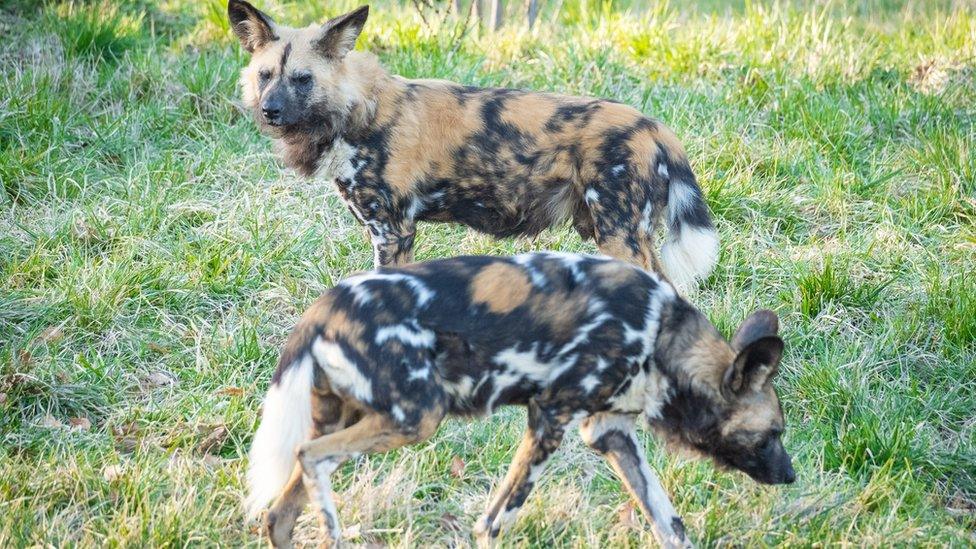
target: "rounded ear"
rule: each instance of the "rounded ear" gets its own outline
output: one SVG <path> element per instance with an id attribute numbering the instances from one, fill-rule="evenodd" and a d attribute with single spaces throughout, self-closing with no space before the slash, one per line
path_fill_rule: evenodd
<path id="1" fill-rule="evenodd" d="M 368 16 L 369 6 L 365 5 L 350 12 L 330 20 L 323 25 L 321 37 L 315 43 L 316 50 L 325 57 L 335 59 L 341 59 L 354 48 L 356 40 L 362 31 Z"/>
<path id="2" fill-rule="evenodd" d="M 751 391 L 758 391 L 777 373 L 784 349 L 784 342 L 777 336 L 773 335 L 760 338 L 752 342 L 739 351 L 733 363 L 726 371 L 723 377 L 722 393 L 728 400 Z"/>
<path id="3" fill-rule="evenodd" d="M 731 341 L 731 345 L 736 351 L 740 351 L 753 342 L 761 338 L 778 335 L 778 317 L 774 311 L 763 309 L 756 311 L 744 320 L 736 332 Z"/>
<path id="4" fill-rule="evenodd" d="M 268 42 L 277 39 L 274 23 L 271 18 L 244 0 L 228 0 L 228 15 L 231 27 L 241 44 L 247 51 L 252 53 L 263 46 Z"/>

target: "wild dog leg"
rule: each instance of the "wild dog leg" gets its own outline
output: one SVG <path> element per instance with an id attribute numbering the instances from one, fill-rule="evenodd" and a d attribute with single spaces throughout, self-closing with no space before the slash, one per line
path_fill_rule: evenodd
<path id="1" fill-rule="evenodd" d="M 658 273 L 663 272 L 654 249 L 653 237 L 658 215 L 654 204 L 638 186 L 634 186 L 623 180 L 605 180 L 591 187 L 585 192 L 585 203 L 591 216 L 593 237 L 601 253 Z"/>
<path id="2" fill-rule="evenodd" d="M 514 522 L 518 512 L 544 469 L 547 459 L 559 446 L 563 437 L 566 422 L 560 418 L 553 417 L 540 408 L 534 401 L 530 401 L 528 408 L 529 424 L 524 437 L 517 450 L 504 481 L 499 485 L 485 513 L 475 524 L 474 533 L 485 542 L 496 538 L 502 529 Z"/>
<path id="3" fill-rule="evenodd" d="M 371 234 L 372 245 L 374 250 L 374 268 L 385 266 L 405 265 L 413 262 L 413 246 L 415 234 L 412 229 L 408 232 L 391 232 L 376 234 Z"/>
<path id="4" fill-rule="evenodd" d="M 267 515 L 266 522 L 268 535 L 273 547 L 290 547 L 292 533 L 296 522 L 308 500 L 308 495 L 304 485 L 301 463 L 297 463 L 288 483 L 272 506 Z M 353 407 L 343 406 L 342 399 L 330 394 L 318 394 L 313 400 L 313 419 L 316 433 L 320 436 L 331 433 L 350 425 L 358 420 L 358 413 Z"/>
<path id="5" fill-rule="evenodd" d="M 635 434 L 633 417 L 615 414 L 598 414 L 585 419 L 580 429 L 583 440 L 592 448 L 603 455 L 610 463 L 627 489 L 638 502 L 645 517 L 650 523 L 655 536 L 663 548 L 692 547 L 686 535 L 683 523 L 671 503 L 659 480 L 650 468 Z"/>
<path id="6" fill-rule="evenodd" d="M 301 464 L 297 463 L 291 477 L 286 486 L 274 503 L 266 518 L 266 526 L 271 545 L 276 548 L 288 548 L 292 546 L 291 539 L 295 523 L 297 519 L 308 500 L 307 493 L 304 483 Z"/>
<path id="7" fill-rule="evenodd" d="M 434 409 L 425 414 L 416 426 L 404 427 L 383 414 L 375 413 L 368 415 L 352 426 L 307 442 L 300 447 L 298 457 L 303 469 L 305 486 L 318 510 L 323 526 L 329 532 L 333 545 L 338 545 L 341 537 L 338 515 L 332 495 L 330 476 L 346 460 L 367 452 L 384 452 L 426 439 L 434 432 L 444 414 L 441 409 Z"/>

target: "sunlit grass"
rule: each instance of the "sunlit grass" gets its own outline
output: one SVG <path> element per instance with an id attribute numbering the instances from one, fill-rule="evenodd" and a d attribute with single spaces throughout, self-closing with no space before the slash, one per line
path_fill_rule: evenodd
<path id="1" fill-rule="evenodd" d="M 786 442 L 797 463 L 799 482 L 788 488 L 761 488 L 740 475 L 717 472 L 708 464 L 668 456 L 647 436 L 652 460 L 699 545 L 968 545 L 976 528 L 976 159 L 976 13 L 964 2 L 853 1 L 644 3 L 571 0 L 546 4 L 534 30 L 516 20 L 516 1 L 500 32 L 471 31 L 458 43 L 456 21 L 431 30 L 407 7 L 374 6 L 361 44 L 402 75 L 610 97 L 636 106 L 671 125 L 686 145 L 722 235 L 722 261 L 693 300 L 727 333 L 754 307 L 773 307 L 781 316 L 788 348 L 778 383 L 789 425 Z M 223 1 L 102 2 L 7 2 L 0 11 L 0 345 L 0 545 L 258 545 L 260 539 L 239 513 L 244 458 L 279 347 L 305 305 L 346 274 L 369 267 L 372 255 L 361 231 L 327 183 L 301 180 L 279 168 L 267 143 L 237 106 L 236 79 L 246 59 L 227 30 Z M 480 422 L 450 421 L 431 442 L 345 467 L 337 480 L 342 518 L 361 541 L 403 545 L 470 545 L 469 528 L 504 470 L 523 429 L 524 413 L 510 410 Z M 572 434 L 505 543 L 520 546 L 647 546 L 653 538 L 631 517 L 613 473 Z M 594 250 L 566 227 L 532 240 L 496 241 L 454 226 L 425 225 L 417 235 L 418 259 L 539 249 Z M 261 6 L 283 22 L 305 23 L 336 15 L 354 2 L 268 2 Z M 321 534 L 310 514 L 300 524 L 298 539 L 313 543 Z"/>

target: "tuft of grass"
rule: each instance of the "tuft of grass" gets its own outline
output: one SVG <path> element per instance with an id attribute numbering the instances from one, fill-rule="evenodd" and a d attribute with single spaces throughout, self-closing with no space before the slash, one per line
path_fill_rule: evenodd
<path id="1" fill-rule="evenodd" d="M 67 55 L 92 58 L 103 58 L 108 61 L 115 61 L 127 50 L 133 48 L 142 37 L 142 14 L 132 15 L 124 13 L 118 4 L 109 0 L 100 0 L 96 2 L 80 2 L 72 1 L 50 5 L 51 10 L 45 20 L 58 36 Z"/>

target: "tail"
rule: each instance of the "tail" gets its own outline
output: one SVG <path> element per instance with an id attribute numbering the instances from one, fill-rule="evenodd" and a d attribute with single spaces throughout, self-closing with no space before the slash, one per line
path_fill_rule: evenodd
<path id="1" fill-rule="evenodd" d="M 687 161 L 682 154 L 670 156 L 667 165 L 661 164 L 657 170 L 668 181 L 667 223 L 668 232 L 661 254 L 665 273 L 674 284 L 681 288 L 690 288 L 697 279 L 706 277 L 712 270 L 717 262 L 719 251 L 719 238 L 710 216 L 709 210 L 703 198 L 701 190 Z"/>
<path id="2" fill-rule="evenodd" d="M 266 505 L 276 497 L 287 483 L 297 460 L 296 455 L 297 446 L 308 438 L 312 424 L 311 395 L 315 362 L 307 351 L 288 364 L 281 364 L 264 401 L 261 422 L 251 446 L 249 464 L 247 475 L 249 491 L 245 504 L 249 518 L 255 518 Z"/>

